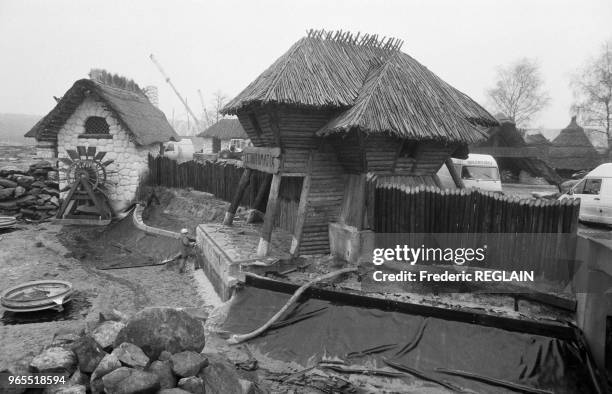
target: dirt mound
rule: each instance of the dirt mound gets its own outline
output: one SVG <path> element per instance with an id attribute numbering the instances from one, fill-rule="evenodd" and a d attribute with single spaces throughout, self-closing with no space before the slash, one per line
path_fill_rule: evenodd
<path id="1" fill-rule="evenodd" d="M 197 225 L 202 223 L 221 222 L 229 205 L 229 203 L 219 199 L 208 193 L 191 190 L 156 188 L 155 193 L 159 201 L 159 206 L 155 202 L 144 210 L 143 217 L 144 222 L 149 225 L 162 228 L 173 231 L 178 231 L 182 228 L 187 228 L 193 231 Z M 247 210 L 239 209 L 236 216 L 237 221 L 244 220 Z"/>

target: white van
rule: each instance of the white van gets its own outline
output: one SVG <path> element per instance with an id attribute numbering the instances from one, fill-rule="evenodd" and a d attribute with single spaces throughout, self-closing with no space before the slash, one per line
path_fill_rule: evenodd
<path id="1" fill-rule="evenodd" d="M 572 187 L 567 194 L 562 195 L 559 199 L 572 198 L 580 198 L 581 201 L 580 206 L 579 219 L 582 221 L 599 223 L 612 225 L 612 163 L 606 163 L 597 167 L 586 175 L 586 176 Z"/>
<path id="2" fill-rule="evenodd" d="M 502 188 L 499 171 L 497 163 L 493 157 L 489 155 L 479 154 L 469 154 L 466 160 L 452 158 L 452 162 L 457 174 L 459 174 L 466 188 L 476 188 L 488 191 L 501 192 Z M 437 174 L 440 179 L 443 186 L 452 181 L 447 168 L 444 164 Z"/>
<path id="3" fill-rule="evenodd" d="M 164 149 L 164 156 L 177 161 L 180 163 L 192 160 L 194 152 L 194 148 L 192 140 L 188 138 L 183 138 L 178 142 L 172 141 L 166 143 Z"/>

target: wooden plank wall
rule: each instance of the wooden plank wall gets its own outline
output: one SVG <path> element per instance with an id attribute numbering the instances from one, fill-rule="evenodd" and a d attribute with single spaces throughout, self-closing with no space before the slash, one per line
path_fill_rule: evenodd
<path id="1" fill-rule="evenodd" d="M 344 194 L 345 180 L 344 170 L 338 161 L 334 152 L 319 152 L 313 152 L 312 161 L 312 172 L 311 183 L 306 212 L 306 216 L 299 250 L 299 254 L 329 253 L 329 223 L 338 221 L 342 202 Z"/>

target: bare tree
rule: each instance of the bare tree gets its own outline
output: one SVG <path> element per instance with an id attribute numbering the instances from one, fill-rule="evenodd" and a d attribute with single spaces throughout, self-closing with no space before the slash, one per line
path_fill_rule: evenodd
<path id="1" fill-rule="evenodd" d="M 543 88 L 544 83 L 539 71 L 539 67 L 536 61 L 531 59 L 523 58 L 506 67 L 498 67 L 495 86 L 486 92 L 489 99 L 496 110 L 511 118 L 519 127 L 527 127 L 529 123 L 535 116 L 539 112 L 548 105 L 550 98 L 547 93 Z"/>
<path id="2" fill-rule="evenodd" d="M 212 104 L 212 108 L 209 112 L 208 117 L 213 124 L 217 122 L 224 117 L 220 112 L 228 100 L 228 96 L 220 90 L 218 90 L 213 93 L 213 97 L 211 102 Z"/>
<path id="3" fill-rule="evenodd" d="M 601 52 L 595 57 L 589 60 L 584 67 L 572 76 L 571 86 L 574 92 L 575 100 L 571 110 L 579 116 L 583 124 L 600 127 L 606 132 L 608 140 L 612 139 L 612 53 L 612 41 L 608 41 L 602 45 Z"/>

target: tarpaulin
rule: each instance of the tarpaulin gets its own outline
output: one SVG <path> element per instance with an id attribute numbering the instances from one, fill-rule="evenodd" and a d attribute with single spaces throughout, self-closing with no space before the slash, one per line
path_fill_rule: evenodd
<path id="1" fill-rule="evenodd" d="M 595 381 L 586 361 L 586 355 L 577 342 L 566 338 L 557 338 L 524 333 L 435 317 L 343 304 L 320 299 L 302 299 L 271 329 L 261 336 L 250 341 L 262 354 L 281 361 L 298 363 L 305 367 L 316 365 L 323 356 L 335 356 L 345 360 L 347 365 L 359 365 L 371 368 L 390 368 L 385 359 L 393 364 L 410 368 L 464 389 L 485 393 L 514 393 L 521 390 L 508 388 L 506 382 L 534 390 L 526 392 L 583 393 L 597 392 Z M 249 332 L 261 326 L 285 304 L 290 294 L 247 286 L 238 291 L 233 300 L 224 328 L 230 332 L 240 334 Z M 493 384 L 492 380 L 500 380 L 500 384 Z"/>

